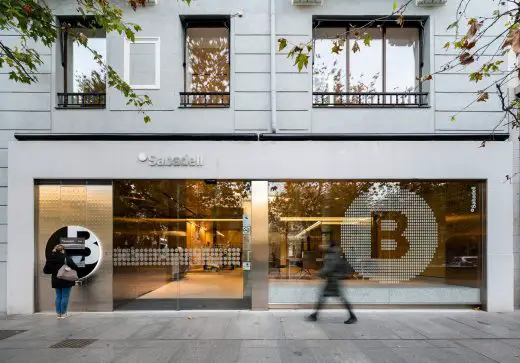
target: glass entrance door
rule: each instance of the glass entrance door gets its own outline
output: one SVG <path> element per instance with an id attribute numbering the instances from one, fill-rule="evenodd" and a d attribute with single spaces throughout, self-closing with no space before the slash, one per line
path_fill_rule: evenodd
<path id="1" fill-rule="evenodd" d="M 126 180 L 114 182 L 114 308 L 135 310 L 210 309 L 248 309 L 251 305 L 251 295 L 247 273 L 250 245 L 249 234 L 251 203 L 249 181 L 167 180 L 160 181 L 138 180 Z"/>

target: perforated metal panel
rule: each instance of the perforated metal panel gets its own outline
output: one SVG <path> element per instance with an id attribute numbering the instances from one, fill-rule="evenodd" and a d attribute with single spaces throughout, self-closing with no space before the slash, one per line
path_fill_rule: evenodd
<path id="1" fill-rule="evenodd" d="M 36 311 L 54 311 L 54 291 L 51 287 L 51 276 L 43 274 L 43 269 L 49 249 L 48 245 L 51 238 L 59 238 L 60 233 L 76 234 L 81 233 L 85 235 L 92 234 L 94 238 L 88 240 L 92 245 L 88 246 L 90 253 L 86 263 L 91 265 L 92 271 L 85 275 L 71 293 L 69 308 L 72 311 L 109 311 L 113 310 L 112 291 L 112 237 L 113 224 L 112 185 L 37 185 L 35 193 L 37 250 L 38 254 L 36 270 L 37 277 L 36 296 Z"/>

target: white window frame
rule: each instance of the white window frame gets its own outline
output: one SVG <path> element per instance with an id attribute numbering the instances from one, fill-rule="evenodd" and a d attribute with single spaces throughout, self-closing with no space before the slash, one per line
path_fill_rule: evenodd
<path id="1" fill-rule="evenodd" d="M 124 48 L 124 77 L 125 81 L 129 84 L 132 89 L 160 89 L 160 37 L 136 37 L 133 42 L 125 37 Z M 130 83 L 130 45 L 133 44 L 154 44 L 155 50 L 155 83 L 146 85 L 136 85 Z"/>

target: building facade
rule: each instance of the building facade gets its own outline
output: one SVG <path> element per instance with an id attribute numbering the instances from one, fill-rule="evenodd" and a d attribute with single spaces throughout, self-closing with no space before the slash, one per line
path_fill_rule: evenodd
<path id="1" fill-rule="evenodd" d="M 154 104 L 146 109 L 152 121 L 147 124 L 118 91 L 105 87 L 102 72 L 64 33 L 52 50 L 36 45 L 44 60 L 37 85 L 26 86 L 10 82 L 6 73 L 0 75 L 1 158 L 0 163 L 0 310 L 11 314 L 53 310 L 49 277 L 42 272 L 46 254 L 61 242 L 80 266 L 80 280 L 73 292 L 71 309 L 85 311 L 172 309 L 258 309 L 311 306 L 319 290 L 323 253 L 320 246 L 334 240 L 354 270 L 347 280 L 351 302 L 359 306 L 399 307 L 479 306 L 490 311 L 512 311 L 515 305 L 516 207 L 516 184 L 509 181 L 519 164 L 512 162 L 517 150 L 497 97 L 470 105 L 477 89 L 467 80 L 473 66 L 449 70 L 424 83 L 419 78 L 439 70 L 458 53 L 443 46 L 456 35 L 446 27 L 453 22 L 458 1 L 434 4 L 418 1 L 407 9 L 403 27 L 384 15 L 392 6 L 385 0 L 363 3 L 339 0 L 303 5 L 294 0 L 215 1 L 197 0 L 189 6 L 173 1 L 159 0 L 136 12 L 127 9 L 128 19 L 143 26 L 135 41 L 89 29 L 89 43 L 140 93 L 150 95 Z M 309 66 L 300 71 L 287 56 L 291 46 L 279 51 L 278 38 L 286 38 L 290 44 L 313 44 Z M 73 2 L 52 2 L 58 19 L 80 29 Z M 467 13 L 484 17 L 494 2 L 471 3 Z M 372 38 L 370 46 L 354 52 L 358 28 Z M 15 45 L 17 34 L 5 32 L 0 39 Z M 329 52 L 339 35 L 342 46 L 336 53 Z M 499 35 L 503 30 L 494 26 L 488 35 Z"/>

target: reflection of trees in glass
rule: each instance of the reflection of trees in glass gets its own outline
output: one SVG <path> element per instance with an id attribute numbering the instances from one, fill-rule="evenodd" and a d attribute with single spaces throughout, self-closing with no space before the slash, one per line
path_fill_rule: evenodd
<path id="1" fill-rule="evenodd" d="M 331 55 L 327 54 L 326 57 L 334 57 L 332 64 L 327 64 L 327 59 L 323 58 L 321 54 L 318 51 L 315 55 L 315 59 L 313 69 L 313 82 L 314 92 L 345 92 L 346 87 L 345 74 L 344 70 L 340 66 L 340 61 L 345 60 L 339 56 Z"/>
<path id="2" fill-rule="evenodd" d="M 186 228 L 184 219 L 197 218 L 232 218 L 241 219 L 243 214 L 243 200 L 249 197 L 251 183 L 238 181 L 224 181 L 213 184 L 208 184 L 203 181 L 187 181 L 165 180 L 160 181 L 144 180 L 122 180 L 114 182 L 114 214 L 115 220 L 114 233 L 115 237 L 122 235 L 130 235 L 130 240 L 139 245 L 150 242 L 154 245 L 157 241 L 157 237 L 162 235 L 169 241 L 173 241 L 175 245 L 182 245 L 185 237 L 168 236 L 165 232 L 173 230 L 182 231 Z M 136 224 L 135 219 L 142 220 Z"/>
<path id="3" fill-rule="evenodd" d="M 106 73 L 102 70 L 98 71 L 96 70 L 92 70 L 90 75 L 82 74 L 76 74 L 75 76 L 79 93 L 106 93 Z"/>
<path id="4" fill-rule="evenodd" d="M 369 193 L 376 209 L 378 202 L 401 189 L 406 189 L 424 198 L 433 211 L 439 224 L 439 234 L 442 238 L 441 242 L 446 246 L 446 256 L 450 255 L 450 249 L 458 250 L 462 248 L 466 251 L 479 251 L 482 240 L 482 202 L 480 198 L 480 192 L 481 184 L 475 182 L 403 181 L 396 182 L 392 181 L 371 182 L 343 181 L 290 181 L 281 183 L 270 183 L 269 222 L 270 232 L 279 233 L 286 238 L 290 234 L 301 231 L 314 222 L 281 222 L 279 217 L 321 217 L 325 216 L 338 217 L 343 217 L 347 208 L 356 197 L 362 192 Z M 474 213 L 470 213 L 472 187 L 477 187 L 478 205 Z M 445 243 L 456 240 L 459 246 Z"/>
<path id="5" fill-rule="evenodd" d="M 229 92 L 229 44 L 227 36 L 198 36 L 188 34 L 186 39 L 188 56 L 187 63 L 187 92 L 203 93 L 216 92 Z M 210 103 L 222 103 L 222 97 L 209 97 Z M 193 103 L 204 103 L 204 97 L 195 98 Z"/>
<path id="6" fill-rule="evenodd" d="M 248 198 L 250 191 L 250 183 L 246 182 L 224 181 L 213 184 L 208 184 L 203 181 L 173 181 L 169 180 L 159 181 L 135 180 L 117 181 L 115 189 L 117 193 L 117 207 L 114 212 L 116 216 L 128 217 L 133 216 L 141 218 L 172 218 L 176 217 L 185 218 L 206 218 L 211 217 L 212 211 L 216 208 L 224 210 L 240 209 L 244 198 Z M 221 217 L 232 218 L 228 214 Z"/>
<path id="7" fill-rule="evenodd" d="M 279 183 L 270 183 L 271 197 L 269 204 L 269 219 L 271 231 L 284 232 L 288 232 L 287 230 L 289 223 L 279 221 L 280 217 L 284 216 L 288 217 L 292 216 L 311 217 L 330 216 L 343 217 L 347 206 L 365 187 L 365 183 L 361 182 L 323 181 L 288 181 L 279 186 Z M 290 222 L 291 227 L 297 230 L 304 228 L 309 222 Z"/>
<path id="8" fill-rule="evenodd" d="M 374 75 L 368 81 L 364 81 L 364 73 L 360 74 L 359 80 L 355 81 L 352 75 L 349 76 L 349 92 L 358 93 L 373 93 L 377 92 L 376 86 L 378 78 L 381 76 L 379 72 Z M 356 104 L 373 103 L 375 95 L 355 95 L 350 97 L 349 103 Z"/>

